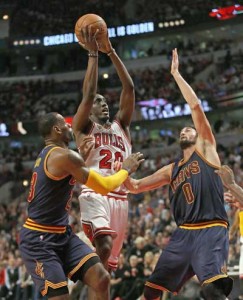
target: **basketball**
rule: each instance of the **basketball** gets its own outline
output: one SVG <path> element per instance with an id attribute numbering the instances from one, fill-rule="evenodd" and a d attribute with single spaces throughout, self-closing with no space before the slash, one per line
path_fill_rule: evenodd
<path id="1" fill-rule="evenodd" d="M 75 34 L 78 40 L 83 44 L 85 44 L 84 43 L 81 32 L 82 28 L 92 25 L 92 33 L 95 33 L 98 28 L 99 30 L 99 32 L 98 32 L 96 37 L 98 41 L 102 41 L 102 37 L 105 36 L 106 36 L 107 30 L 107 26 L 104 20 L 99 16 L 95 14 L 88 14 L 81 16 L 77 21 L 75 27 Z"/>

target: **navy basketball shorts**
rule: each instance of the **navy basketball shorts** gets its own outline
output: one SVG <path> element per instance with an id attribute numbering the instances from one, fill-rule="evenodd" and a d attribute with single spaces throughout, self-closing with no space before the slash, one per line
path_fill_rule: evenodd
<path id="1" fill-rule="evenodd" d="M 196 275 L 202 285 L 216 280 L 222 278 L 228 277 L 226 266 L 229 245 L 228 238 L 228 229 L 222 226 L 217 226 L 208 228 L 191 230 L 178 228 L 174 232 L 168 245 L 162 253 L 158 261 L 154 271 L 149 278 L 145 285 L 163 291 L 168 291 L 177 294 L 186 281 L 195 275 Z"/>
<path id="2" fill-rule="evenodd" d="M 36 286 L 43 296 L 47 294 L 49 286 L 53 289 L 61 288 L 67 286 L 67 277 L 74 281 L 74 282 L 81 278 L 75 278 L 75 273 L 79 270 L 83 270 L 84 274 L 88 268 L 99 261 L 97 254 L 86 244 L 73 233 L 70 227 L 67 227 L 67 231 L 61 234 L 53 233 L 41 232 L 25 228 L 21 228 L 19 249 L 24 263 Z"/>

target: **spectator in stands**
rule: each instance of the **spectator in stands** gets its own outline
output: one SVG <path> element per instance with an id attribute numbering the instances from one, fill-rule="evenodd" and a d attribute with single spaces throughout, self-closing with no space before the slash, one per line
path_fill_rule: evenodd
<path id="1" fill-rule="evenodd" d="M 119 257 L 117 269 L 111 274 L 111 298 L 112 300 L 119 296 L 120 292 L 119 292 L 121 288 L 123 281 L 125 275 L 124 274 L 128 267 L 123 253 L 121 253 Z"/>
<path id="2" fill-rule="evenodd" d="M 16 265 L 16 261 L 15 257 L 11 256 L 10 256 L 8 260 L 8 264 L 5 271 L 5 282 L 7 290 L 7 299 L 10 300 L 15 300 L 17 291 L 17 283 L 19 279 L 19 274 L 18 269 Z"/>

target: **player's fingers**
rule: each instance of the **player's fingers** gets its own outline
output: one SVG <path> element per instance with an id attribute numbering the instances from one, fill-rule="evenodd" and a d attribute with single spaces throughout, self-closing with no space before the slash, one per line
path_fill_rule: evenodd
<path id="1" fill-rule="evenodd" d="M 81 139 L 84 141 L 92 141 L 95 139 L 91 136 L 86 136 Z"/>
<path id="2" fill-rule="evenodd" d="M 219 175 L 222 175 L 222 168 L 220 169 L 213 171 Z"/>
<path id="3" fill-rule="evenodd" d="M 139 159 L 139 164 L 140 166 L 142 162 L 143 163 L 145 160 L 146 159 L 143 158 Z"/>
<path id="4" fill-rule="evenodd" d="M 87 42 L 87 28 L 85 27 L 83 27 L 81 31 L 82 39 L 84 42 L 85 45 Z"/>
<path id="5" fill-rule="evenodd" d="M 98 33 L 99 33 L 99 29 L 97 28 L 95 33 L 94 34 L 94 38 L 95 40 Z"/>
<path id="6" fill-rule="evenodd" d="M 79 45 L 85 49 L 86 49 L 85 46 L 85 44 L 84 44 L 80 42 L 79 41 Z"/>
<path id="7" fill-rule="evenodd" d="M 92 39 L 92 27 L 93 29 L 92 25 L 89 25 L 88 28 L 88 41 L 90 42 Z"/>
<path id="8" fill-rule="evenodd" d="M 90 152 L 94 146 L 94 144 L 90 143 L 87 147 L 87 152 Z"/>
<path id="9" fill-rule="evenodd" d="M 143 154 L 141 152 L 137 152 L 136 154 L 135 152 L 135 156 L 136 158 L 143 157 Z"/>
<path id="10" fill-rule="evenodd" d="M 222 166 L 224 167 L 224 169 L 230 173 L 232 173 L 232 171 L 230 167 L 226 165 Z"/>
<path id="11" fill-rule="evenodd" d="M 113 170 L 118 171 L 121 169 L 122 165 L 122 163 L 118 161 L 115 161 L 113 164 Z"/>

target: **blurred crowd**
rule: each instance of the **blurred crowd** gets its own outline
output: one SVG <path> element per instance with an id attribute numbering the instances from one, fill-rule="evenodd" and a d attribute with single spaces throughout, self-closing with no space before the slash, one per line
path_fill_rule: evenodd
<path id="1" fill-rule="evenodd" d="M 45 34 L 58 34 L 69 31 L 71 32 L 78 17 L 87 13 L 94 13 L 98 14 L 104 18 L 109 26 L 132 24 L 135 19 L 137 23 L 140 22 L 152 20 L 156 22 L 167 21 L 177 18 L 183 18 L 190 24 L 196 24 L 199 22 L 204 22 L 209 20 L 209 12 L 214 8 L 236 4 L 233 0 L 216 1 L 188 0 L 174 0 L 162 3 L 158 0 L 152 0 L 148 6 L 145 0 L 134 1 L 130 0 L 122 1 L 117 0 L 113 1 L 102 1 L 94 0 L 83 2 L 75 0 L 63 0 L 61 4 L 58 0 L 45 1 L 29 0 L 14 0 L 12 4 L 10 31 L 11 36 L 37 36 Z M 14 30 L 18 27 L 18 31 Z"/>
<path id="2" fill-rule="evenodd" d="M 161 252 L 168 243 L 171 235 L 176 226 L 170 211 L 170 206 L 167 186 L 156 190 L 135 195 L 129 195 L 129 221 L 127 227 L 127 231 L 121 255 L 119 261 L 119 266 L 116 272 L 112 273 L 111 284 L 111 291 L 112 299 L 134 300 L 138 298 L 142 292 L 144 283 L 153 270 L 156 263 Z M 18 245 L 18 236 L 19 230 L 26 218 L 26 213 L 27 203 L 26 198 L 28 191 L 28 187 L 22 188 L 15 196 L 15 200 L 6 204 L 0 204 L 0 293 L 2 293 L 2 299 L 16 299 L 35 300 L 42 299 L 38 292 L 34 288 L 33 283 L 26 271 L 19 254 Z M 238 183 L 243 187 L 243 163 L 242 159 L 243 151 L 243 143 L 239 143 L 231 146 L 218 145 L 218 152 L 222 162 L 230 165 L 233 169 Z M 146 160 L 136 173 L 135 177 L 140 178 L 150 174 L 157 169 L 169 163 L 180 155 L 179 147 L 167 154 L 162 154 L 154 156 L 148 156 Z M 78 196 L 80 191 L 80 186 L 76 184 L 72 204 L 70 211 L 70 224 L 75 232 L 88 243 L 82 230 L 80 223 L 80 217 Z M 199 299 L 198 288 L 199 284 L 195 277 L 183 289 L 181 295 L 174 299 L 194 300 Z M 233 268 L 239 264 L 240 245 L 239 234 L 231 241 L 229 257 L 229 267 Z M 70 282 L 71 299 L 79 300 L 83 300 L 87 298 L 86 289 L 81 283 L 75 285 Z M 235 212 L 234 208 L 226 205 L 227 212 L 231 224 Z M 16 178 L 14 185 L 18 186 Z"/>
<path id="3" fill-rule="evenodd" d="M 50 111 L 57 111 L 65 116 L 74 115 L 81 98 L 82 80 L 78 80 L 58 82 L 54 80 L 22 81 L 0 83 L 0 122 L 8 122 L 32 120 Z M 243 89 L 243 55 L 241 51 L 233 55 L 231 54 L 230 49 L 226 49 L 224 54 L 219 61 L 213 61 L 212 57 L 194 58 L 182 58 L 180 68 L 183 75 L 192 85 L 199 98 L 203 100 L 207 100 L 210 107 L 217 108 L 217 101 L 226 96 Z M 162 64 L 158 67 L 147 67 L 129 70 L 135 85 L 137 102 L 135 116 L 135 120 L 143 119 L 140 109 L 139 101 L 154 99 L 166 99 L 171 105 L 172 110 L 177 105 L 181 105 L 182 112 L 184 108 L 184 101 L 181 96 L 170 73 L 169 67 Z M 116 74 L 111 72 L 106 79 L 100 73 L 99 84 L 99 93 L 103 94 L 107 99 L 110 108 L 111 114 L 117 110 L 120 88 L 120 83 Z M 202 79 L 205 77 L 198 77 L 206 68 L 212 67 L 206 79 Z M 170 59 L 169 57 L 166 64 L 169 64 Z M 161 106 L 162 111 L 166 108 Z"/>

